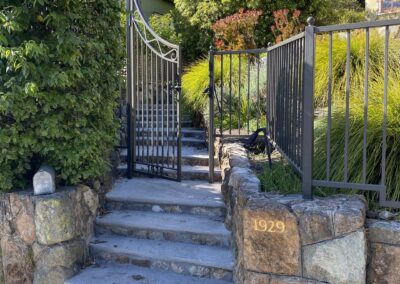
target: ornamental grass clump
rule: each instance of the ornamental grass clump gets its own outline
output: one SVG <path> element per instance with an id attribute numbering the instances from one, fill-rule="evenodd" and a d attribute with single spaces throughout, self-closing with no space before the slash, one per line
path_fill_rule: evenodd
<path id="1" fill-rule="evenodd" d="M 381 170 L 383 129 L 384 69 L 384 36 L 378 33 L 372 33 L 370 44 L 370 58 L 369 62 L 370 68 L 368 76 L 368 108 L 366 150 L 367 161 L 366 174 L 366 183 L 379 184 L 382 177 Z M 365 36 L 361 33 L 352 35 L 351 54 L 351 77 L 349 123 L 348 182 L 363 183 L 363 163 L 364 113 Z M 393 200 L 400 200 L 400 172 L 398 164 L 400 157 L 400 60 L 399 39 L 391 38 L 389 51 L 387 121 L 387 134 L 386 169 L 385 184 L 387 188 L 387 198 Z M 330 179 L 334 181 L 344 181 L 344 169 L 345 117 L 346 112 L 345 95 L 345 86 L 346 74 L 345 70 L 346 58 L 346 39 L 338 37 L 334 41 L 334 66 L 333 111 L 332 115 Z M 319 119 L 316 123 L 316 130 L 314 177 L 322 179 L 326 179 L 326 157 L 327 121 L 326 117 Z M 317 72 L 316 83 L 317 107 L 326 107 L 327 69 L 327 58 L 321 50 L 327 50 L 326 38 L 316 42 L 323 44 L 322 48 L 317 50 L 318 54 L 316 60 Z M 369 194 L 368 196 L 375 200 L 376 195 Z"/>
<path id="2" fill-rule="evenodd" d="M 215 95 L 217 98 L 215 104 L 216 126 L 219 130 L 221 119 L 219 106 L 222 104 L 223 115 L 222 120 L 223 130 L 228 129 L 231 122 L 233 129 L 237 129 L 240 121 L 241 128 L 247 128 L 247 120 L 250 120 L 250 127 L 254 132 L 257 124 L 256 117 L 259 117 L 259 124 L 262 125 L 265 114 L 264 108 L 265 102 L 266 74 L 266 66 L 261 59 L 259 64 L 254 56 L 241 55 L 240 64 L 238 55 L 232 55 L 232 65 L 230 62 L 230 55 L 224 55 L 223 64 L 221 64 L 221 57 L 215 55 L 214 68 Z M 182 85 L 183 97 L 185 105 L 188 110 L 199 112 L 208 118 L 208 106 L 209 96 L 203 92 L 209 87 L 209 63 L 208 59 L 201 59 L 187 68 L 182 78 Z M 223 82 L 223 98 L 221 101 L 221 82 Z M 260 54 L 260 58 L 263 58 L 264 54 Z M 240 80 L 239 77 L 239 68 L 240 70 Z M 231 110 L 231 116 L 228 115 Z"/>
<path id="3" fill-rule="evenodd" d="M 29 186 L 32 175 L 43 162 L 56 168 L 58 181 L 63 184 L 76 184 L 102 175 L 109 166 L 109 156 L 117 137 L 118 121 L 114 114 L 116 108 L 120 81 L 119 72 L 122 68 L 123 49 L 121 43 L 122 32 L 120 22 L 121 7 L 119 1 L 106 0 L 86 1 L 70 0 L 66 1 L 32 0 L 5 0 L 0 2 L 0 191 Z"/>

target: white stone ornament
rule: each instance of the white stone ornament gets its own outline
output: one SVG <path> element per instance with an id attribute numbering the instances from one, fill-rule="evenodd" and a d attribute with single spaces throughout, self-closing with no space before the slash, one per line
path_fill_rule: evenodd
<path id="1" fill-rule="evenodd" d="M 34 195 L 39 195 L 50 194 L 54 193 L 56 188 L 55 183 L 55 170 L 51 167 L 46 165 L 42 165 L 36 174 L 34 175 L 33 180 Z"/>

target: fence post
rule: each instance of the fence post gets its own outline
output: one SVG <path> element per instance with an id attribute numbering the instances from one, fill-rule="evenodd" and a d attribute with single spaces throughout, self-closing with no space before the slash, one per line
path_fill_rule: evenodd
<path id="1" fill-rule="evenodd" d="M 208 136 L 209 140 L 209 182 L 212 183 L 214 182 L 214 154 L 215 156 L 214 149 L 214 94 L 214 51 L 212 46 L 210 46 L 209 57 L 209 86 L 208 90 L 209 100 L 209 130 L 208 128 L 209 134 Z"/>
<path id="2" fill-rule="evenodd" d="M 314 18 L 310 17 L 307 19 L 308 25 L 305 29 L 305 52 L 304 56 L 303 99 L 303 125 L 302 158 L 302 182 L 303 198 L 308 199 L 312 199 L 313 195 L 312 185 L 313 169 L 313 162 L 314 114 L 314 107 L 313 103 L 314 91 L 314 78 L 315 56 L 315 33 Z"/>

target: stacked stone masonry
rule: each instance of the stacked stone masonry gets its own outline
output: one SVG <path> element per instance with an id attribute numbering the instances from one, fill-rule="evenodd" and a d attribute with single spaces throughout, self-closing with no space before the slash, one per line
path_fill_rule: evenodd
<path id="1" fill-rule="evenodd" d="M 32 283 L 55 284 L 62 283 L 77 272 L 84 263 L 87 257 L 87 245 L 93 232 L 93 224 L 97 211 L 99 202 L 97 193 L 87 186 L 80 186 L 75 188 L 65 188 L 53 194 L 40 196 L 33 196 L 32 192 L 4 193 L 0 195 L 0 247 L 1 251 L 0 258 L 0 283 Z"/>
<path id="2" fill-rule="evenodd" d="M 306 283 L 358 284 L 365 283 L 400 283 L 398 267 L 400 266 L 400 223 L 371 220 L 366 221 L 367 204 L 362 197 L 340 195 L 327 198 L 317 198 L 312 201 L 305 200 L 299 195 L 284 196 L 279 194 L 260 192 L 260 181 L 252 171 L 246 150 L 238 143 L 227 142 L 215 146 L 219 154 L 223 179 L 222 190 L 227 207 L 226 225 L 231 229 L 236 258 L 235 275 L 235 282 L 249 284 Z"/>

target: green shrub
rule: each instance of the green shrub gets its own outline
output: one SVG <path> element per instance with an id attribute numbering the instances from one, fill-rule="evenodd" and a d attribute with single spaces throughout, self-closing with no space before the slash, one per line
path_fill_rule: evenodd
<path id="1" fill-rule="evenodd" d="M 109 165 L 109 155 L 117 136 L 118 122 L 114 114 L 117 103 L 119 83 L 119 75 L 123 54 L 120 43 L 122 32 L 120 22 L 121 7 L 119 1 L 109 0 L 86 1 L 68 0 L 57 1 L 43 0 L 3 0 L 0 4 L 0 184 L 0 190 L 8 190 L 26 185 L 40 164 L 45 163 L 55 167 L 60 183 L 74 184 L 102 175 Z"/>
<path id="2" fill-rule="evenodd" d="M 369 96 L 367 138 L 367 169 L 366 173 L 367 183 L 380 183 L 381 175 L 382 141 L 384 74 L 384 36 L 374 32 L 371 36 L 370 51 L 370 71 L 368 77 Z M 353 36 L 351 48 L 351 82 L 349 124 L 349 141 L 348 158 L 349 182 L 362 182 L 363 133 L 364 119 L 364 85 L 365 49 L 365 37 L 360 34 Z M 399 39 L 390 39 L 389 62 L 387 132 L 387 151 L 386 180 L 388 199 L 400 200 L 400 172 L 397 165 L 400 155 L 400 124 L 398 92 L 400 88 L 400 58 Z M 345 38 L 335 38 L 334 65 L 335 82 L 332 120 L 331 141 L 331 172 L 330 179 L 336 181 L 342 181 L 344 176 L 344 157 L 345 117 L 346 109 L 344 100 L 345 88 L 345 64 L 346 60 L 345 47 Z M 314 176 L 321 179 L 326 178 L 326 129 L 327 125 L 326 117 L 317 121 L 316 126 L 315 157 Z M 325 107 L 327 81 L 324 61 L 328 61 L 324 53 L 319 53 L 316 60 L 317 66 L 318 104 Z"/>
<path id="3" fill-rule="evenodd" d="M 287 163 L 286 159 L 282 158 L 274 159 L 271 169 L 267 164 L 264 168 L 261 174 L 257 175 L 260 180 L 261 186 L 262 191 L 271 192 L 278 192 L 284 194 L 297 194 L 301 193 L 301 180 L 297 174 L 294 171 L 291 165 Z"/>
<path id="4" fill-rule="evenodd" d="M 172 43 L 177 44 L 181 44 L 182 40 L 177 32 L 175 27 L 174 24 L 174 18 L 172 13 L 171 12 L 164 15 L 159 15 L 155 14 L 150 17 L 149 22 L 154 31 L 162 38 Z"/>

